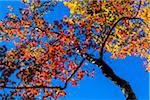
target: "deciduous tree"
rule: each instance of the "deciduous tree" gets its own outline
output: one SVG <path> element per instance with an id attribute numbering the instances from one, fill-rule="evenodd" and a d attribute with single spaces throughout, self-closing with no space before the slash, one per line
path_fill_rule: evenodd
<path id="1" fill-rule="evenodd" d="M 85 70 L 81 68 L 89 63 L 93 64 L 99 68 L 107 78 L 111 80 L 118 86 L 119 86 L 126 98 L 126 99 L 133 100 L 137 99 L 135 94 L 132 89 L 129 83 L 125 80 L 116 75 L 109 65 L 104 61 L 103 56 L 106 52 L 110 52 L 112 55 L 111 57 L 115 59 L 120 58 L 125 59 L 127 55 L 132 56 L 139 56 L 146 59 L 144 63 L 147 71 L 150 71 L 149 61 L 150 59 L 149 51 L 150 45 L 150 23 L 149 2 L 146 0 L 83 0 L 73 0 L 62 3 L 70 9 L 70 16 L 64 16 L 63 20 L 58 20 L 51 24 L 46 20 L 44 19 L 44 15 L 50 13 L 48 12 L 53 11 L 53 7 L 57 6 L 57 1 L 49 1 L 31 0 L 33 1 L 25 0 L 21 0 L 28 7 L 19 9 L 21 17 L 16 14 L 11 6 L 8 6 L 11 12 L 7 14 L 4 20 L 0 21 L 0 33 L 1 35 L 0 40 L 3 41 L 13 42 L 15 47 L 8 51 L 7 50 L 6 46 L 0 47 L 0 76 L 1 74 L 0 83 L 0 89 L 10 88 L 10 97 L 20 96 L 24 99 L 31 99 L 39 97 L 41 92 L 43 93 L 42 98 L 54 98 L 56 99 L 67 94 L 65 90 L 70 82 L 74 86 L 78 86 L 78 81 L 82 80 L 85 75 L 94 76 L 94 70 Z M 99 56 L 94 56 L 95 51 L 99 53 Z M 11 79 L 10 76 L 17 78 L 15 79 Z M 84 63 L 88 61 L 87 64 Z"/>

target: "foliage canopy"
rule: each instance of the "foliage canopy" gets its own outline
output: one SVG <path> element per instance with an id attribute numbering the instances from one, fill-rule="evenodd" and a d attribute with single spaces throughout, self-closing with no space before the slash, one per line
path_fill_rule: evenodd
<path id="1" fill-rule="evenodd" d="M 10 94 L 12 97 L 16 96 L 20 96 L 26 99 L 29 98 L 35 98 L 41 94 L 44 90 L 43 98 L 57 98 L 60 96 L 65 96 L 66 94 L 64 89 L 66 88 L 68 83 L 72 83 L 73 86 L 77 86 L 79 80 L 82 80 L 85 75 L 92 76 L 94 75 L 94 70 L 84 70 L 81 66 L 85 66 L 89 63 L 96 64 L 101 68 L 98 63 L 98 59 L 102 60 L 104 53 L 109 52 L 112 54 L 112 58 L 116 59 L 121 58 L 125 59 L 126 55 L 135 56 L 139 56 L 146 59 L 144 63 L 146 67 L 147 71 L 150 71 L 150 56 L 149 52 L 150 44 L 150 11 L 149 2 L 146 0 L 80 0 L 72 0 L 62 3 L 70 9 L 70 16 L 65 16 L 61 21 L 56 21 L 52 24 L 45 20 L 43 16 L 53 10 L 54 7 L 57 6 L 58 1 L 54 1 L 26 0 L 21 1 L 28 7 L 19 9 L 21 16 L 19 16 L 13 11 L 14 9 L 10 6 L 8 6 L 11 12 L 6 15 L 5 19 L 0 21 L 0 41 L 5 41 L 12 42 L 16 46 L 9 51 L 8 52 L 5 46 L 0 47 L 0 71 L 1 75 L 0 82 L 0 89 L 8 88 L 12 89 Z M 92 54 L 95 52 L 98 52 L 100 56 L 96 57 Z M 16 80 L 11 79 L 10 76 L 16 77 Z M 88 60 L 88 63 L 85 61 Z"/>

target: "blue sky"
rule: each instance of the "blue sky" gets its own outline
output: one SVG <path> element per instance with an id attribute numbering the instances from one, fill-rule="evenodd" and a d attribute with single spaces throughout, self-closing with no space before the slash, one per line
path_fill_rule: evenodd
<path id="1" fill-rule="evenodd" d="M 125 100 L 125 99 L 119 87 L 118 87 L 112 82 L 108 79 L 102 74 L 101 70 L 97 69 L 97 67 L 93 65 L 89 65 L 89 67 L 93 67 L 96 68 L 95 77 L 93 78 L 89 77 L 85 77 L 82 81 L 79 82 L 79 86 L 75 87 L 74 87 L 69 84 L 68 88 L 66 90 L 68 94 L 66 97 L 62 98 L 59 99 L 62 100 Z M 149 84 L 149 75 L 142 66 L 143 62 L 141 61 L 143 60 L 138 57 L 129 57 L 129 56 L 125 59 L 120 59 L 114 60 L 108 57 L 111 55 L 109 54 L 110 53 L 106 54 L 104 58 L 105 60 L 112 68 L 116 73 L 118 75 L 122 78 L 128 81 L 133 89 L 139 100 L 148 100 L 149 94 L 149 89 L 150 91 Z M 52 16 L 45 16 L 45 19 L 50 21 L 51 22 L 55 21 L 53 20 L 58 20 L 62 19 L 65 14 L 69 15 L 69 10 L 66 6 L 65 8 L 61 3 L 55 8 L 54 12 L 51 12 L 50 15 Z M 23 6 L 20 2 L 16 2 L 19 0 L 14 0 L 14 2 L 7 2 L 11 0 L 6 0 L 4 1 L 0 0 L 0 19 L 3 19 L 5 15 L 8 10 L 7 5 L 11 5 L 14 9 L 16 13 L 18 13 L 17 10 L 18 8 Z M 4 45 L 5 44 L 8 48 L 12 47 L 12 43 L 5 43 L 0 41 L 0 45 Z"/>

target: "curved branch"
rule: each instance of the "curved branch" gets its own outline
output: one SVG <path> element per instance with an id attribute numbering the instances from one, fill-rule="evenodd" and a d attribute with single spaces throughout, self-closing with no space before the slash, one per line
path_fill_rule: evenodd
<path id="1" fill-rule="evenodd" d="M 102 60 L 104 48 L 106 43 L 108 39 L 111 34 L 112 31 L 119 22 L 124 19 L 129 19 L 130 20 L 135 19 L 139 19 L 141 18 L 136 18 L 136 17 L 138 14 L 141 7 L 141 2 L 143 1 L 140 0 L 138 7 L 138 10 L 134 17 L 123 17 L 118 20 L 112 27 L 108 33 L 108 34 L 102 45 L 100 56 Z M 148 28 L 149 29 L 148 25 L 143 21 L 142 21 Z"/>
<path id="2" fill-rule="evenodd" d="M 110 35 L 113 35 L 111 33 L 112 31 L 119 22 L 124 19 L 130 19 L 128 20 L 137 19 L 141 19 L 139 18 L 133 18 L 127 17 L 123 17 L 119 19 L 112 27 L 108 33 L 108 34 L 106 38 L 105 40 L 104 38 L 104 42 L 102 44 L 100 55 L 100 56 L 102 60 L 104 48 L 107 41 Z"/>

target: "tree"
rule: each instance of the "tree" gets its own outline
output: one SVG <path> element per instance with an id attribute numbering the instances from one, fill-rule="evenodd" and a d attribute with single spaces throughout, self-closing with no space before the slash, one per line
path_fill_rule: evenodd
<path id="1" fill-rule="evenodd" d="M 68 84 L 72 83 L 73 86 L 77 86 L 79 81 L 83 79 L 85 75 L 92 76 L 94 75 L 94 69 L 90 71 L 88 70 L 84 70 L 83 67 L 86 61 L 98 67 L 108 79 L 112 80 L 117 86 L 119 86 L 126 98 L 127 99 L 136 99 L 136 96 L 131 87 L 129 83 L 125 80 L 116 75 L 109 65 L 104 61 L 103 57 L 106 52 L 110 52 L 112 55 L 111 57 L 115 59 L 120 58 L 126 59 L 125 58 L 127 55 L 134 56 L 140 56 L 146 58 L 145 64 L 147 71 L 150 71 L 149 62 L 150 58 L 148 49 L 150 46 L 150 38 L 149 29 L 150 21 L 148 1 L 144 0 L 139 1 L 131 0 L 81 0 L 64 2 L 64 5 L 70 9 L 70 17 L 65 16 L 61 21 L 55 21 L 52 25 L 44 19 L 44 15 L 48 13 L 49 11 L 53 11 L 53 7 L 57 6 L 57 2 L 52 1 L 48 1 L 32 0 L 33 1 L 26 0 L 22 0 L 27 7 L 19 9 L 21 17 L 14 13 L 12 7 L 8 6 L 11 12 L 6 15 L 5 19 L 0 22 L 1 40 L 6 41 L 13 42 L 15 46 L 9 52 L 5 46 L 0 47 L 0 65 L 1 63 L 0 70 L 1 75 L 0 82 L 0 89 L 10 88 L 10 98 L 17 97 L 21 97 L 24 99 L 30 99 L 37 98 L 44 91 L 42 98 L 53 98 L 57 99 L 61 96 L 65 96 L 66 94 L 65 90 Z M 99 56 L 94 56 L 95 51 L 99 53 Z M 11 75 L 17 78 L 15 80 L 10 78 Z"/>

